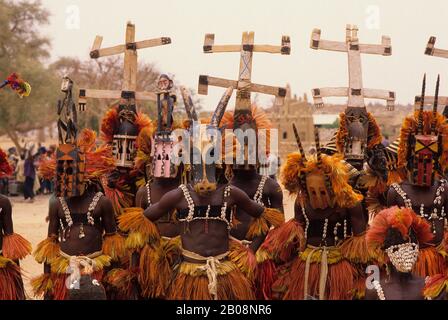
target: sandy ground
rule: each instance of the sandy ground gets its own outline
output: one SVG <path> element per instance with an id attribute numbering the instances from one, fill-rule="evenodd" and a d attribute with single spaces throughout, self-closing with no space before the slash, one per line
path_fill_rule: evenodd
<path id="1" fill-rule="evenodd" d="M 9 197 L 12 203 L 14 230 L 15 232 L 20 234 L 32 243 L 33 250 L 39 242 L 45 238 L 47 234 L 47 222 L 44 220 L 48 213 L 48 204 L 49 196 L 37 196 L 34 203 L 28 203 L 24 202 L 23 197 L 16 196 L 18 197 Z M 29 282 L 31 278 L 37 276 L 43 272 L 43 267 L 36 262 L 32 256 L 29 256 L 20 262 L 23 269 L 25 285 L 28 297 L 32 298 Z"/>
<path id="2" fill-rule="evenodd" d="M 27 203 L 23 201 L 23 197 L 10 197 L 13 208 L 13 219 L 15 232 L 19 233 L 31 242 L 34 249 L 38 243 L 46 237 L 48 223 L 44 220 L 48 212 L 48 206 L 49 196 L 44 196 L 37 196 L 34 203 Z M 33 298 L 30 287 L 30 279 L 37 276 L 43 272 L 43 267 L 36 262 L 32 256 L 29 256 L 20 262 L 24 272 L 24 280 L 28 298 L 32 299 Z M 293 200 L 289 196 L 285 194 L 284 201 L 286 217 L 288 219 L 293 216 Z"/>

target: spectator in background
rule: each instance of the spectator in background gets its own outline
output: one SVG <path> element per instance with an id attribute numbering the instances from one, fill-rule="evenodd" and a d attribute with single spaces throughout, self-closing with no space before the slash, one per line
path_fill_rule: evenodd
<path id="1" fill-rule="evenodd" d="M 40 183 L 40 188 L 39 192 L 42 194 L 50 194 L 52 191 L 51 181 L 47 179 L 39 177 Z M 47 160 L 50 156 L 49 155 L 49 150 L 48 150 L 44 147 L 40 147 L 39 150 L 38 157 L 36 165 L 36 167 L 39 167 L 40 162 Z"/>
<path id="2" fill-rule="evenodd" d="M 30 203 L 34 202 L 34 186 L 36 175 L 36 171 L 34 162 L 34 158 L 31 152 L 29 151 L 24 164 L 24 174 L 25 178 L 24 187 L 24 198 L 26 202 L 29 198 Z"/>
<path id="3" fill-rule="evenodd" d="M 19 183 L 24 184 L 25 180 L 24 168 L 25 158 L 24 154 L 21 154 L 16 166 L 15 171 L 16 177 L 16 181 Z"/>

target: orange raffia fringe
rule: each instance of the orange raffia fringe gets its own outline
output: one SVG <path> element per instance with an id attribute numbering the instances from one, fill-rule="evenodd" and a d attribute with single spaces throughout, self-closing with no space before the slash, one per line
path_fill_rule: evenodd
<path id="1" fill-rule="evenodd" d="M 101 181 L 102 186 L 104 190 L 105 196 L 112 201 L 113 208 L 116 216 L 120 216 L 122 214 L 123 208 L 127 208 L 132 207 L 134 199 L 134 195 L 130 191 L 130 186 L 126 184 L 125 180 L 120 180 L 116 183 L 114 188 L 110 188 L 107 184 L 107 179 L 103 178 Z"/>
<path id="2" fill-rule="evenodd" d="M 374 117 L 371 113 L 368 113 L 368 148 L 370 149 L 376 145 L 380 144 L 382 142 L 382 138 L 380 129 Z M 345 140 L 348 136 L 348 126 L 346 116 L 344 112 L 339 115 L 340 119 L 340 123 L 339 128 L 336 135 L 336 145 L 339 153 L 344 153 L 344 148 Z"/>
<path id="3" fill-rule="evenodd" d="M 33 288 L 33 292 L 36 297 L 42 297 L 45 295 L 53 295 L 54 282 L 55 278 L 52 274 L 48 273 L 45 273 L 41 275 L 32 279 L 31 280 L 31 287 Z"/>
<path id="4" fill-rule="evenodd" d="M 51 273 L 42 275 L 32 279 L 31 282 L 34 294 L 37 296 L 48 295 L 50 299 L 57 300 L 62 300 L 66 299 L 68 291 L 66 285 L 66 281 L 68 276 L 67 271 L 70 265 L 69 259 L 60 255 L 60 250 L 55 237 L 50 237 L 38 244 L 38 247 L 34 253 L 36 260 L 41 263 L 44 262 L 50 264 L 51 268 Z M 100 281 L 102 278 L 104 268 L 110 266 L 111 257 L 107 255 L 103 254 L 93 259 L 93 270 L 92 277 Z"/>
<path id="5" fill-rule="evenodd" d="M 265 240 L 257 252 L 257 262 L 261 263 L 267 260 L 271 259 L 277 262 L 282 262 L 284 263 L 292 259 L 303 247 L 305 243 L 303 229 L 296 219 L 291 219 L 281 226 L 270 231 Z"/>
<path id="6" fill-rule="evenodd" d="M 420 248 L 419 256 L 415 265 L 414 264 L 413 273 L 420 276 L 424 278 L 427 276 L 434 276 L 441 273 L 445 273 L 445 260 L 442 254 L 438 250 L 438 248 L 434 247 L 427 247 L 425 248 Z"/>
<path id="7" fill-rule="evenodd" d="M 0 178 L 3 178 L 4 176 L 8 176 L 12 175 L 13 171 L 13 169 L 11 165 L 9 164 L 6 153 L 0 148 Z"/>
<path id="8" fill-rule="evenodd" d="M 157 228 L 155 224 L 144 216 L 144 210 L 141 208 L 133 207 L 131 208 L 125 208 L 123 213 L 118 219 L 119 223 L 119 227 L 123 232 L 128 232 L 129 234 L 126 240 L 126 247 L 129 249 L 135 249 L 142 248 L 147 243 L 152 243 L 159 240 L 160 236 Z"/>
<path id="9" fill-rule="evenodd" d="M 112 261 L 118 261 L 124 257 L 125 257 L 127 251 L 125 247 L 125 240 L 120 234 L 116 233 L 112 235 L 105 235 L 103 242 L 102 249 L 103 254 L 110 256 Z"/>
<path id="10" fill-rule="evenodd" d="M 249 227 L 246 237 L 248 239 L 253 239 L 258 236 L 262 235 L 267 234 L 269 230 L 271 225 L 277 227 L 284 223 L 284 213 L 276 209 L 270 208 L 265 208 L 262 214 L 257 218 L 253 220 Z"/>
<path id="11" fill-rule="evenodd" d="M 341 252 L 346 259 L 353 263 L 359 263 L 366 264 L 372 261 L 373 257 L 370 250 L 368 250 L 367 244 L 365 236 L 365 232 L 362 235 L 352 236 L 345 240 L 340 246 Z"/>
<path id="12" fill-rule="evenodd" d="M 25 298 L 24 289 L 19 266 L 12 260 L 7 258 L 0 255 L 0 300 L 24 300 Z"/>
<path id="13" fill-rule="evenodd" d="M 258 264 L 256 274 L 256 294 L 258 299 L 273 299 L 273 286 L 277 281 L 280 272 L 285 264 L 289 262 L 298 255 L 305 243 L 304 236 L 304 232 L 300 224 L 295 219 L 291 219 L 280 227 L 270 230 L 265 240 L 258 250 L 256 256 Z M 276 264 L 280 264 L 282 266 L 277 268 Z"/>
<path id="14" fill-rule="evenodd" d="M 210 300 L 213 298 L 209 292 L 208 285 L 209 283 L 206 272 L 203 268 L 204 264 L 198 264 L 183 261 L 180 265 L 178 273 L 169 288 L 168 297 L 169 300 Z M 218 281 L 217 292 L 218 300 L 254 300 L 255 298 L 251 283 L 235 265 L 234 263 L 228 260 L 222 260 L 217 266 L 217 283 Z"/>
<path id="15" fill-rule="evenodd" d="M 101 140 L 107 143 L 111 143 L 113 140 L 113 136 L 118 129 L 119 125 L 119 119 L 118 106 L 112 106 L 106 113 L 102 120 L 101 127 Z M 145 127 L 151 126 L 151 122 L 150 118 L 141 112 L 137 112 L 137 117 L 136 115 L 135 123 L 139 131 Z"/>
<path id="16" fill-rule="evenodd" d="M 255 273 L 256 273 L 257 265 L 255 255 L 251 249 L 245 246 L 239 242 L 235 240 L 229 240 L 229 253 L 228 257 L 248 279 L 252 282 L 254 281 Z"/>
<path id="17" fill-rule="evenodd" d="M 251 109 L 251 113 L 254 120 L 256 124 L 257 129 L 270 129 L 272 128 L 272 124 L 268 117 L 268 116 L 262 108 L 258 107 L 254 104 L 252 104 Z M 226 127 L 226 129 L 234 129 L 234 112 L 230 111 L 228 111 L 224 113 L 224 114 L 220 125 Z"/>
<path id="18" fill-rule="evenodd" d="M 18 260 L 22 259 L 31 253 L 32 250 L 31 243 L 24 238 L 18 234 L 14 233 L 10 235 L 5 235 L 3 238 L 3 244 L 2 246 L 3 256 L 12 260 Z"/>
<path id="19" fill-rule="evenodd" d="M 139 276 L 139 282 L 141 289 L 141 295 L 146 298 L 166 298 L 168 287 L 170 286 L 173 275 L 174 264 L 178 261 L 181 255 L 181 242 L 180 237 L 169 239 L 161 238 L 159 243 L 156 245 L 146 244 L 140 253 Z"/>
<path id="20" fill-rule="evenodd" d="M 58 245 L 56 237 L 48 237 L 48 238 L 40 242 L 37 246 L 33 254 L 35 258 L 35 260 L 39 263 L 51 263 L 55 258 L 59 256 L 60 248 L 59 243 Z"/>
<path id="21" fill-rule="evenodd" d="M 328 272 L 326 286 L 325 298 L 329 300 L 348 300 L 352 299 L 352 290 L 354 286 L 354 279 L 355 271 L 353 267 L 347 260 L 343 258 L 339 248 L 328 248 Z M 290 272 L 278 279 L 278 282 L 284 282 L 283 286 L 288 288 L 283 298 L 285 300 L 304 300 L 305 270 L 307 257 L 311 252 L 312 248 L 307 248 L 300 256 L 293 261 Z M 322 252 L 318 250 L 312 254 L 308 281 L 308 294 L 315 297 L 319 296 L 319 285 L 321 262 Z M 274 286 L 278 286 L 275 282 Z"/>
<path id="22" fill-rule="evenodd" d="M 118 116 L 118 108 L 119 107 L 115 106 L 108 110 L 102 120 L 101 127 L 101 132 L 100 136 L 101 140 L 105 142 L 106 143 L 111 143 L 113 139 L 113 136 L 115 131 L 118 127 L 119 123 Z"/>
<path id="23" fill-rule="evenodd" d="M 137 115 L 135 120 L 135 124 L 137 125 L 139 132 L 143 129 L 149 127 L 147 128 L 151 128 L 153 127 L 151 119 L 145 114 L 141 112 L 137 112 Z"/>
<path id="24" fill-rule="evenodd" d="M 419 115 L 420 111 L 416 110 L 413 115 L 406 117 L 402 125 L 400 133 L 400 142 L 398 148 L 398 162 L 397 164 L 398 168 L 406 168 L 409 144 L 409 137 L 415 134 L 418 123 Z M 445 172 L 448 166 L 448 124 L 444 116 L 440 113 L 436 113 L 436 130 L 442 138 L 442 154 L 439 161 L 441 172 Z M 428 111 L 423 111 L 423 134 L 431 134 L 431 124 L 434 119 L 433 111 Z"/>
<path id="25" fill-rule="evenodd" d="M 355 271 L 354 276 L 354 287 L 352 291 L 351 292 L 353 295 L 353 299 L 356 300 L 362 300 L 365 298 L 366 286 L 366 278 L 367 278 L 364 267 L 363 265 L 355 265 L 354 267 Z"/>
<path id="26" fill-rule="evenodd" d="M 434 299 L 438 298 L 445 290 L 445 294 L 448 294 L 448 275 L 438 274 L 428 279 L 425 285 L 423 292 L 424 297 Z"/>
<path id="27" fill-rule="evenodd" d="M 374 250 L 381 249 L 387 236 L 387 229 L 392 228 L 397 229 L 401 234 L 404 239 L 408 238 L 410 229 L 412 229 L 415 233 L 420 246 L 427 244 L 434 238 L 429 223 L 424 219 L 414 213 L 412 209 L 393 206 L 393 207 L 382 210 L 374 218 L 366 234 L 366 239 L 368 247 Z"/>
<path id="28" fill-rule="evenodd" d="M 65 274 L 70 265 L 70 260 L 60 255 L 54 259 L 51 263 L 51 272 L 57 274 Z M 110 266 L 111 258 L 107 255 L 103 254 L 93 259 L 93 271 L 96 272 L 102 271 L 104 268 Z"/>
<path id="29" fill-rule="evenodd" d="M 289 275 L 291 271 L 291 265 L 297 260 L 293 260 L 287 263 L 276 267 L 274 276 L 271 287 L 269 289 L 268 294 L 270 294 L 269 299 L 278 300 L 282 300 L 288 288 L 290 279 L 289 280 Z"/>
<path id="30" fill-rule="evenodd" d="M 315 174 L 324 175 L 324 174 L 329 177 L 334 194 L 335 200 L 338 206 L 344 208 L 351 208 L 358 204 L 364 197 L 349 184 L 349 175 L 347 166 L 344 164 L 342 155 L 336 154 L 332 156 L 322 155 L 322 166 L 320 170 L 317 166 L 317 161 L 316 156 L 308 157 L 306 162 L 297 151 L 288 155 L 285 163 L 281 171 L 281 182 L 290 193 L 306 195 L 308 190 L 302 190 L 302 186 L 300 182 L 300 176 L 304 176 L 311 173 Z"/>
<path id="31" fill-rule="evenodd" d="M 113 286 L 118 289 L 121 295 L 127 297 L 131 297 L 133 293 L 133 282 L 137 280 L 138 276 L 138 272 L 134 269 L 115 268 L 106 273 L 103 279 L 103 282 Z"/>
<path id="32" fill-rule="evenodd" d="M 83 129 L 80 133 L 77 144 L 80 149 L 85 153 L 86 159 L 86 163 L 85 180 L 92 180 L 97 179 L 111 172 L 115 169 L 115 163 L 113 158 L 111 146 L 104 145 L 96 148 L 96 133 L 89 129 Z M 49 159 L 42 160 L 39 166 L 39 174 L 40 176 L 50 180 L 54 178 L 56 174 L 56 158 L 54 156 Z"/>
<path id="33" fill-rule="evenodd" d="M 135 170 L 142 172 L 145 172 L 145 165 L 151 161 L 152 139 L 154 132 L 153 127 L 149 126 L 141 130 L 138 136 L 136 141 L 137 153 L 135 159 Z"/>
<path id="34" fill-rule="evenodd" d="M 266 131 L 257 131 L 257 142 L 259 145 L 259 149 L 266 150 L 266 155 L 270 154 L 270 131 L 272 128 L 272 124 L 268 117 L 268 116 L 262 108 L 258 107 L 254 104 L 252 104 L 251 109 L 251 115 L 255 122 L 256 126 L 256 130 L 264 129 Z M 227 129 L 234 129 L 234 112 L 229 111 L 224 113 L 220 126 Z M 235 139 L 233 148 L 234 156 L 236 155 L 236 151 L 239 146 L 236 142 Z M 258 139 L 262 135 L 265 137 L 263 141 Z"/>
<path id="35" fill-rule="evenodd" d="M 306 172 L 305 160 L 299 152 L 294 152 L 287 155 L 287 158 L 285 163 L 281 170 L 281 181 L 284 186 L 286 190 L 293 194 L 296 194 L 302 191 L 300 187 L 300 180 L 299 178 L 301 174 L 305 174 Z"/>
<path id="36" fill-rule="evenodd" d="M 255 285 L 256 289 L 256 295 L 257 299 L 262 300 L 272 300 L 272 286 L 277 278 L 277 270 L 276 266 L 272 260 L 266 260 L 258 264 L 256 271 L 255 281 L 256 281 Z"/>

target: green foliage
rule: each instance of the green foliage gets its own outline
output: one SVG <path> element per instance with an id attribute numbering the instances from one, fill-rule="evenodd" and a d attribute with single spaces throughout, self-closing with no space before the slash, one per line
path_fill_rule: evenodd
<path id="1" fill-rule="evenodd" d="M 44 9 L 39 1 L 12 1 L 0 0 L 0 27 L 2 31 L 0 35 L 0 80 L 3 81 L 10 73 L 15 72 L 19 73 L 23 79 L 31 84 L 32 90 L 30 96 L 21 99 L 11 90 L 5 87 L 0 93 L 0 134 L 8 134 L 19 148 L 18 134 L 47 125 L 55 120 L 57 92 L 53 89 L 58 85 L 56 76 L 48 71 L 44 63 L 46 58 L 49 57 L 49 39 L 39 34 L 39 27 L 48 23 L 48 12 Z"/>

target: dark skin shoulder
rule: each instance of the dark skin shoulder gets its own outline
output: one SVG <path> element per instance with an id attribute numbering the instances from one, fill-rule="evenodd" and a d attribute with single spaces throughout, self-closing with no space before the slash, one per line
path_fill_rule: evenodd
<path id="1" fill-rule="evenodd" d="M 262 200 L 265 206 L 268 207 L 277 209 L 283 212 L 283 193 L 280 186 L 277 181 L 269 177 L 268 176 L 263 189 Z M 231 182 L 231 184 L 241 189 L 252 199 L 256 193 L 262 177 L 261 175 L 255 172 L 250 175 L 250 173 L 241 173 L 239 170 L 235 175 Z M 240 223 L 231 230 L 231 235 L 237 239 L 242 240 L 247 240 L 246 235 L 253 218 L 243 210 L 241 208 L 237 208 L 236 213 L 236 218 Z M 263 242 L 267 234 L 258 236 L 254 239 L 249 247 L 255 252 Z"/>
<path id="2" fill-rule="evenodd" d="M 141 187 L 140 187 L 137 192 L 136 194 L 135 203 L 136 207 L 139 207 L 145 210 L 148 205 L 147 202 L 147 194 L 146 185 L 145 185 Z"/>
<path id="3" fill-rule="evenodd" d="M 217 220 L 197 220 L 190 222 L 181 222 L 181 235 L 183 248 L 204 256 L 215 256 L 228 251 L 229 235 L 226 222 Z M 182 189 L 178 188 L 167 193 L 155 204 L 146 209 L 144 213 L 146 217 L 152 221 L 155 221 L 164 215 L 165 212 L 175 209 L 179 211 L 188 208 Z M 239 206 L 256 218 L 264 212 L 264 207 L 251 200 L 246 193 L 232 185 L 229 197 L 226 199 L 228 208 L 234 205 Z M 202 206 L 206 205 L 219 206 L 223 205 L 223 194 L 225 185 L 220 185 L 217 189 L 206 196 L 202 196 L 196 193 L 189 187 L 190 194 L 196 206 Z"/>
<path id="4" fill-rule="evenodd" d="M 150 197 L 152 205 L 158 202 L 162 197 L 162 196 L 171 191 L 178 188 L 179 184 L 179 178 L 169 179 L 165 178 L 161 179 L 155 178 L 150 185 Z M 175 237 L 179 235 L 179 225 L 171 220 L 172 212 L 166 212 L 165 216 L 159 219 L 155 222 L 159 231 L 160 235 L 168 237 Z M 148 190 L 146 185 L 139 188 L 136 197 L 136 205 L 144 209 L 148 208 Z"/>

